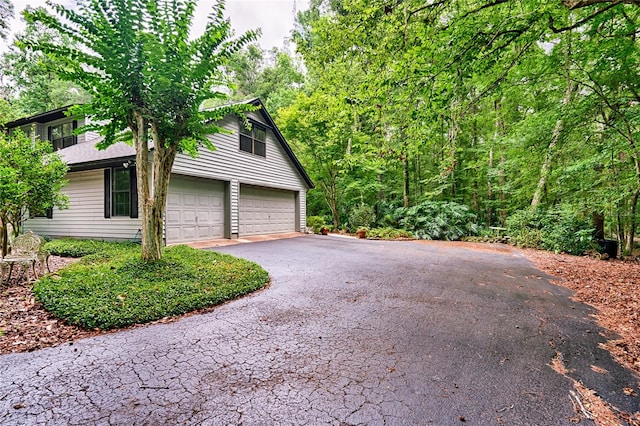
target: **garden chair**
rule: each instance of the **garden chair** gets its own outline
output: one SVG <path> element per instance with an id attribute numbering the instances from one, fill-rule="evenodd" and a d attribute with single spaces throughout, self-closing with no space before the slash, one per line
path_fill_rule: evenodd
<path id="1" fill-rule="evenodd" d="M 0 282 L 9 282 L 14 266 L 17 265 L 21 267 L 26 274 L 28 282 L 30 283 L 29 267 L 33 270 L 33 275 L 37 280 L 38 276 L 36 269 L 36 263 L 40 264 L 41 272 L 46 264 L 47 270 L 50 272 L 48 260 L 50 255 L 43 247 L 45 240 L 40 236 L 29 231 L 15 238 L 11 244 L 11 253 L 0 260 Z M 7 274 L 6 279 L 3 277 Z"/>

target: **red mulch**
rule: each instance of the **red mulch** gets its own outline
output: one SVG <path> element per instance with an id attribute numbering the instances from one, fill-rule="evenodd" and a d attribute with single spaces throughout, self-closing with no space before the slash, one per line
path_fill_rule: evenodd
<path id="1" fill-rule="evenodd" d="M 531 250 L 524 250 L 525 255 L 539 268 L 548 274 L 558 277 L 553 283 L 576 291 L 573 298 L 577 301 L 591 305 L 597 310 L 596 319 L 602 327 L 616 333 L 620 338 L 608 342 L 605 346 L 620 363 L 640 374 L 640 262 L 634 259 L 624 260 L 602 260 L 597 257 L 582 256 L 582 257 Z"/>

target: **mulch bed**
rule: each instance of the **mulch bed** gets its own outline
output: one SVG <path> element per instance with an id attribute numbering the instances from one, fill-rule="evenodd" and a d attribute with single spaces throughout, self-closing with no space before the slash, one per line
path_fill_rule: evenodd
<path id="1" fill-rule="evenodd" d="M 605 346 L 620 363 L 640 374 L 640 263 L 632 257 L 628 260 L 602 260 L 598 257 L 584 256 L 580 257 L 532 250 L 524 250 L 525 255 L 540 269 L 549 274 L 558 277 L 552 283 L 574 290 L 574 300 L 591 305 L 597 310 L 596 320 L 602 327 L 617 334 L 619 338 L 607 342 Z"/>
<path id="2" fill-rule="evenodd" d="M 25 274 L 18 274 L 14 271 L 11 280 L 0 287 L 0 354 L 19 352 L 26 352 L 48 347 L 103 333 L 102 331 L 85 330 L 78 327 L 69 325 L 45 311 L 40 303 L 36 302 L 31 291 L 33 284 L 28 284 Z M 54 271 L 78 259 L 50 256 L 50 269 Z"/>

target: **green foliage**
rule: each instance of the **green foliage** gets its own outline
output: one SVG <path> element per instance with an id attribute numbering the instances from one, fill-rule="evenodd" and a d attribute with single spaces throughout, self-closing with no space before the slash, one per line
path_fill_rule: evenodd
<path id="1" fill-rule="evenodd" d="M 0 0 L 0 39 L 6 39 L 9 28 L 9 19 L 13 18 L 14 12 L 13 3 L 9 0 Z"/>
<path id="2" fill-rule="evenodd" d="M 0 245 L 3 253 L 6 254 L 7 225 L 12 225 L 14 236 L 20 232 L 23 220 L 28 218 L 27 214 L 32 216 L 44 214 L 48 208 L 58 207 L 65 208 L 69 199 L 60 192 L 62 188 L 66 183 L 65 176 L 68 168 L 59 156 L 51 152 L 52 148 L 50 143 L 32 139 L 18 129 L 9 136 L 0 131 Z"/>
<path id="3" fill-rule="evenodd" d="M 312 229 L 314 233 L 320 233 L 321 229 L 325 226 L 325 222 L 323 218 L 319 216 L 310 216 L 306 218 L 307 227 L 311 228 Z"/>
<path id="4" fill-rule="evenodd" d="M 46 243 L 44 248 L 53 255 L 77 258 L 98 253 L 111 252 L 122 250 L 131 250 L 135 247 L 140 247 L 133 243 L 122 243 L 91 240 L 59 239 L 54 239 Z"/>
<path id="5" fill-rule="evenodd" d="M 390 240 L 407 239 L 413 239 L 414 237 L 412 233 L 406 230 L 401 229 L 397 229 L 389 227 L 382 228 L 372 228 L 367 231 L 367 238 L 370 239 Z"/>
<path id="6" fill-rule="evenodd" d="M 590 222 L 569 209 L 551 210 L 546 211 L 541 209 L 518 210 L 507 219 L 507 233 L 511 238 L 510 242 L 518 246 L 542 249 L 579 255 L 593 248 L 592 238 L 593 234 L 593 229 Z"/>
<path id="7" fill-rule="evenodd" d="M 4 90 L 13 96 L 12 103 L 15 109 L 20 111 L 20 116 L 31 115 L 41 113 L 69 105 L 88 102 L 91 100 L 87 93 L 74 82 L 61 80 L 55 71 L 55 61 L 40 51 L 30 51 L 22 50 L 12 45 L 8 51 L 2 54 L 0 61 L 0 68 L 6 78 Z M 73 45 L 72 41 L 41 25 L 32 22 L 27 24 L 25 31 L 17 35 L 18 38 L 31 41 L 40 40 L 60 45 Z"/>
<path id="8" fill-rule="evenodd" d="M 375 222 L 376 218 L 374 209 L 370 206 L 365 204 L 361 204 L 350 209 L 348 222 L 349 226 L 352 230 L 356 230 L 360 228 L 369 228 Z"/>
<path id="9" fill-rule="evenodd" d="M 396 210 L 395 215 L 397 221 L 403 228 L 413 233 L 417 239 L 440 240 L 447 240 L 451 241 L 458 240 L 463 237 L 476 234 L 478 230 L 476 223 L 476 215 L 470 211 L 469 207 L 453 202 L 437 202 L 427 201 L 418 205 L 407 208 L 402 207 Z"/>
<path id="10" fill-rule="evenodd" d="M 126 244 L 120 247 L 105 242 L 102 246 L 107 251 L 97 251 L 78 262 L 58 271 L 58 276 L 47 276 L 40 279 L 34 287 L 35 296 L 47 310 L 72 324 L 87 328 L 111 329 L 155 320 L 168 316 L 177 315 L 218 304 L 263 287 L 269 280 L 268 273 L 255 263 L 223 254 L 180 246 L 166 248 L 162 260 L 150 262 L 140 260 L 140 246 Z M 57 246 L 60 252 L 91 252 L 102 245 L 96 242 L 76 243 L 66 241 Z M 64 249 L 66 243 L 69 247 Z"/>

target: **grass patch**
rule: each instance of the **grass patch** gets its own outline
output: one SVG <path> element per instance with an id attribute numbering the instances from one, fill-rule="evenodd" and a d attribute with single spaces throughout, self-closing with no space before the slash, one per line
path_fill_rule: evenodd
<path id="1" fill-rule="evenodd" d="M 145 262 L 140 259 L 140 246 L 132 244 L 101 243 L 106 244 L 102 249 L 86 255 L 78 262 L 58 271 L 58 276 L 45 276 L 34 285 L 34 292 L 37 300 L 43 303 L 45 309 L 75 325 L 86 328 L 112 329 L 147 322 L 212 306 L 251 292 L 263 287 L 269 280 L 268 272 L 255 263 L 228 255 L 195 249 L 185 246 L 173 246 L 164 250 L 162 260 L 155 262 Z M 56 253 L 83 252 L 88 253 L 92 251 L 77 248 Z"/>

